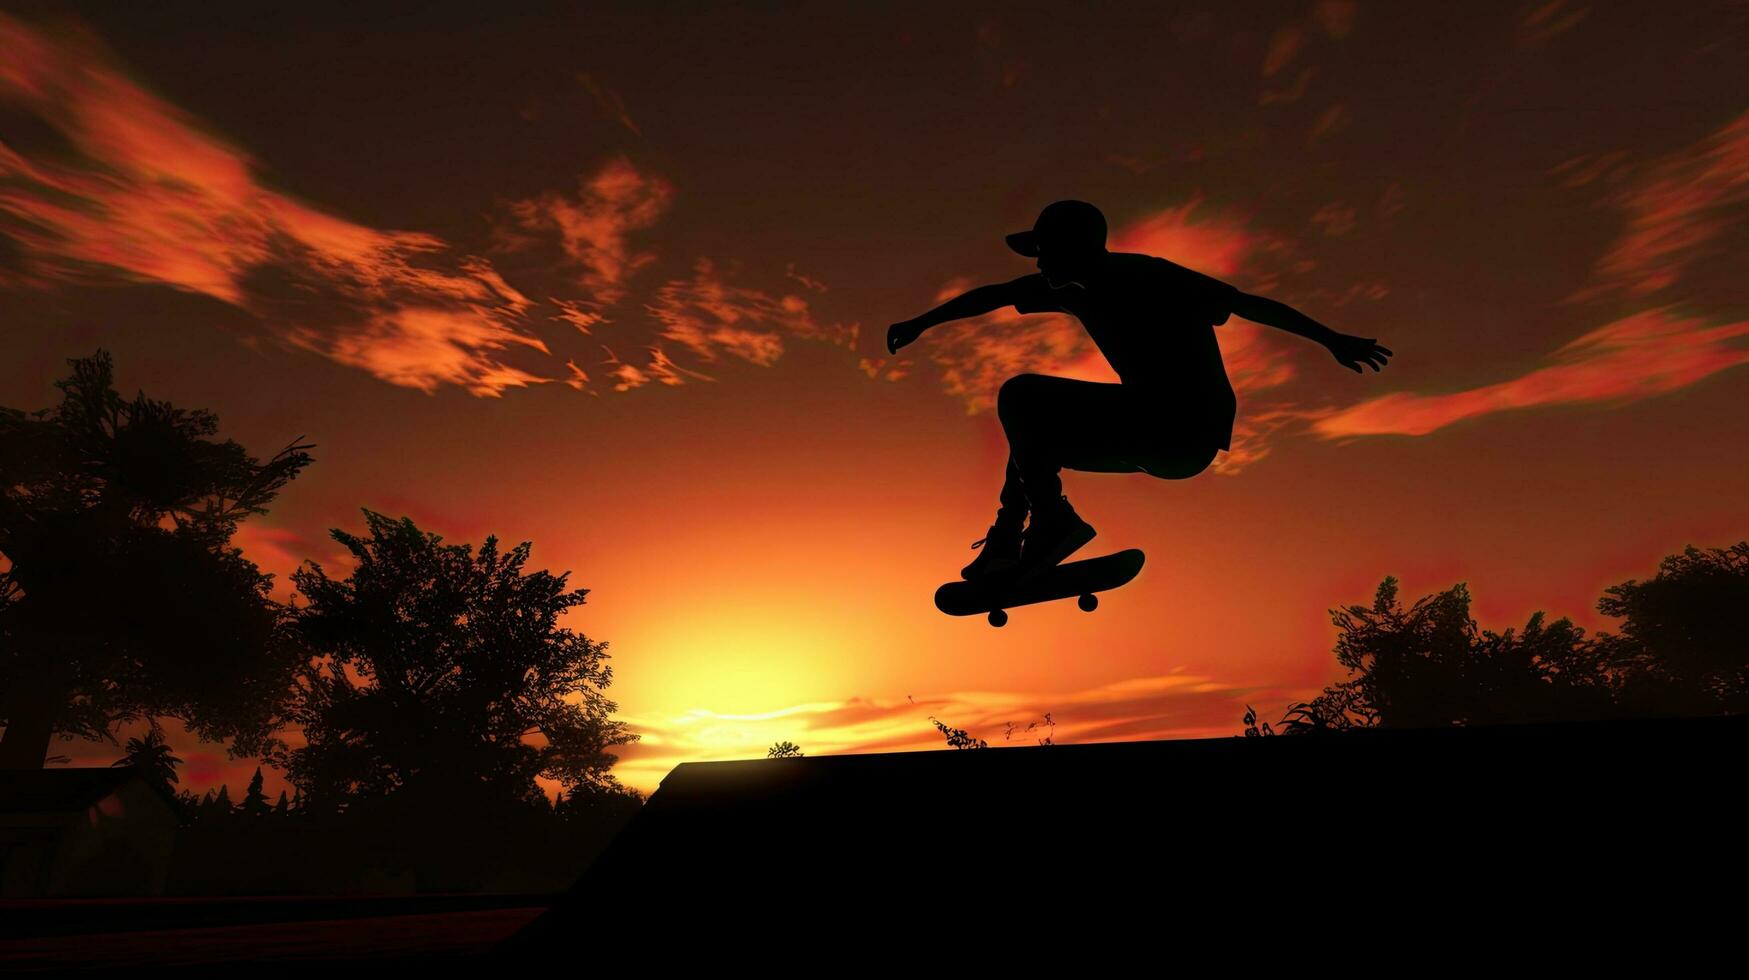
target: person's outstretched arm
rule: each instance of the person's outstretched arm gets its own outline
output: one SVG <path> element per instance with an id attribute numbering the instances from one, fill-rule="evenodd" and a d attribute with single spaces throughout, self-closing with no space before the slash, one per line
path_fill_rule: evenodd
<path id="1" fill-rule="evenodd" d="M 892 324 L 889 328 L 887 342 L 889 353 L 895 353 L 900 348 L 912 342 L 927 329 L 944 322 L 980 315 L 1014 303 L 1013 282 L 991 284 L 974 288 L 910 320 Z"/>
<path id="2" fill-rule="evenodd" d="M 1255 295 L 1240 293 L 1232 308 L 1232 313 L 1248 320 L 1280 329 L 1318 342 L 1327 347 L 1338 362 L 1358 373 L 1362 373 L 1361 364 L 1366 364 L 1378 372 L 1392 354 L 1390 350 L 1378 345 L 1375 338 L 1363 338 L 1337 333 L 1283 303 Z"/>

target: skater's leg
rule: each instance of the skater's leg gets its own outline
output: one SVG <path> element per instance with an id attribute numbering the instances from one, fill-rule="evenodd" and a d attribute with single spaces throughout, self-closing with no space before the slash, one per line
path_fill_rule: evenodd
<path id="1" fill-rule="evenodd" d="M 1143 472 L 1161 479 L 1185 479 L 1199 474 L 1209 466 L 1220 451 L 1192 426 L 1175 427 L 1169 421 L 1163 426 L 1153 421 L 1151 415 L 1143 415 L 1150 420 L 1144 425 L 1128 425 L 1113 419 L 1090 440 L 1065 452 L 1061 460 L 1062 468 L 1092 472 Z"/>
<path id="2" fill-rule="evenodd" d="M 1022 524 L 1030 510 L 1030 506 L 1019 470 L 1011 452 L 1007 463 L 1004 483 L 999 498 L 998 523 L 1018 526 Z"/>
<path id="3" fill-rule="evenodd" d="M 1035 514 L 1040 506 L 1055 506 L 1063 497 L 1059 470 L 1072 459 L 1108 456 L 1115 432 L 1125 432 L 1140 421 L 1128 417 L 1135 409 L 1121 385 L 1024 373 L 1009 379 L 998 392 L 997 411 L 1010 443 L 1010 483 L 1017 479 L 1025 498 Z M 1134 440 L 1117 440 L 1122 445 Z"/>
<path id="4" fill-rule="evenodd" d="M 1026 531 L 1020 558 L 1020 575 L 1026 579 L 1061 561 L 1091 540 L 1098 532 L 1079 516 L 1062 493 L 1059 470 L 1080 439 L 1097 434 L 1101 421 L 1118 408 L 1114 401 L 1122 386 L 1029 374 L 1009 379 L 998 393 L 998 414 L 1009 437 L 1012 466 L 1030 508 L 1031 523 Z"/>

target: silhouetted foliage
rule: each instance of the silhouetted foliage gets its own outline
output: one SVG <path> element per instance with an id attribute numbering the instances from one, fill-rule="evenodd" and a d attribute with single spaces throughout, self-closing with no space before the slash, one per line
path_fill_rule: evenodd
<path id="1" fill-rule="evenodd" d="M 335 581 L 313 561 L 292 576 L 307 603 L 297 622 L 311 648 L 324 654 L 298 677 L 302 694 L 289 716 L 303 727 L 307 746 L 269 756 L 313 804 L 336 808 L 405 791 L 434 805 L 461 806 L 463 797 L 489 797 L 531 805 L 538 794 L 537 774 L 571 786 L 615 787 L 609 747 L 638 739 L 610 716 L 617 706 L 601 693 L 612 681 L 606 646 L 558 625 L 558 616 L 583 602 L 588 589 L 565 590 L 568 573 L 522 572 L 531 548 L 527 541 L 504 554 L 490 536 L 476 553 L 468 545 L 445 545 L 404 518 L 396 521 L 367 510 L 368 538 L 333 530 L 358 563 L 348 578 Z"/>
<path id="2" fill-rule="evenodd" d="M 1275 734 L 1269 722 L 1260 722 L 1254 708 L 1247 704 L 1245 713 L 1242 719 L 1244 737 L 1254 737 L 1267 736 Z"/>
<path id="3" fill-rule="evenodd" d="M 946 739 L 948 745 L 956 749 L 974 749 L 987 748 L 988 744 L 986 740 L 973 738 L 964 729 L 953 729 L 931 716 L 930 720 Z"/>
<path id="4" fill-rule="evenodd" d="M 1293 704 L 1277 728 L 1259 722 L 1249 705 L 1243 720 L 1246 736 L 1319 733 L 1371 727 L 1417 727 L 1741 712 L 1749 703 L 1749 561 L 1749 541 L 1705 552 L 1692 547 L 1663 560 L 1656 578 L 1610 586 L 1596 608 L 1606 615 L 1624 618 L 1620 635 L 1603 632 L 1591 638 L 1565 618 L 1548 624 L 1540 610 L 1522 628 L 1498 634 L 1479 628 L 1469 614 L 1470 598 L 1465 584 L 1421 599 L 1405 610 L 1398 599 L 1396 579 L 1384 578 L 1371 605 L 1332 610 L 1332 622 L 1342 630 L 1334 652 L 1352 678 L 1327 689 L 1313 701 Z"/>
<path id="5" fill-rule="evenodd" d="M 273 809 L 268 802 L 263 787 L 263 777 L 259 765 L 255 771 L 243 799 L 237 806 L 238 813 L 246 817 L 257 818 L 267 815 Z"/>
<path id="6" fill-rule="evenodd" d="M 571 885 L 642 806 L 642 796 L 632 789 L 580 789 L 575 800 L 562 797 L 554 810 L 533 804 L 507 807 L 483 819 L 457 820 L 441 809 L 436 812 L 362 808 L 341 813 L 300 808 L 293 797 L 285 809 L 256 819 L 213 811 L 204 819 L 189 819 L 178 832 L 168 891 L 178 895 L 304 894 L 321 895 L 472 891 L 555 892 Z"/>
<path id="7" fill-rule="evenodd" d="M 553 812 L 564 820 L 577 824 L 605 819 L 614 820 L 628 820 L 645 801 L 644 795 L 638 790 L 621 785 L 607 786 L 580 785 L 561 795 L 554 805 Z"/>
<path id="8" fill-rule="evenodd" d="M 1664 557 L 1657 574 L 1647 582 L 1632 580 L 1606 589 L 1596 608 L 1603 614 L 1624 619 L 1618 638 L 1611 639 L 1615 660 L 1642 669 L 1644 686 L 1660 688 L 1658 700 L 1685 713 L 1740 713 L 1749 709 L 1749 540 L 1724 548 L 1702 550 L 1689 546 L 1682 554 Z"/>
<path id="9" fill-rule="evenodd" d="M 115 767 L 132 766 L 146 778 L 167 791 L 173 793 L 172 784 L 180 783 L 176 768 L 183 760 L 176 756 L 166 742 L 161 728 L 155 722 L 144 737 L 133 737 L 126 742 L 124 757 L 111 764 Z"/>
<path id="10" fill-rule="evenodd" d="M 114 741 L 112 725 L 145 717 L 177 716 L 203 740 L 231 740 L 232 756 L 257 755 L 275 730 L 293 669 L 304 658 L 290 638 L 284 609 L 270 599 L 271 580 L 228 543 L 241 520 L 259 513 L 310 460 L 306 446 L 293 443 L 262 464 L 233 441 L 215 442 L 216 416 L 136 395 L 130 402 L 115 393 L 109 354 L 99 350 L 94 357 L 71 360 L 72 375 L 56 383 L 63 396 L 60 405 L 32 413 L 0 407 L 0 550 L 9 564 L 0 581 L 0 767 L 42 767 L 52 736 Z"/>
<path id="11" fill-rule="evenodd" d="M 1014 722 L 1005 722 L 1004 740 L 1011 740 L 1016 733 L 1027 734 L 1034 732 L 1042 727 L 1048 730 L 1048 734 L 1035 740 L 1042 746 L 1054 745 L 1054 731 L 1055 723 L 1050 712 L 1045 712 L 1041 720 L 1030 721 L 1024 728 L 1018 728 Z"/>
<path id="12" fill-rule="evenodd" d="M 768 750 L 768 758 L 797 758 L 804 757 L 799 745 L 786 740 L 775 744 Z"/>
<path id="13" fill-rule="evenodd" d="M 223 819 L 234 814 L 235 808 L 230 798 L 227 784 L 221 784 L 217 792 L 207 802 L 207 808 L 204 816 L 216 819 Z"/>

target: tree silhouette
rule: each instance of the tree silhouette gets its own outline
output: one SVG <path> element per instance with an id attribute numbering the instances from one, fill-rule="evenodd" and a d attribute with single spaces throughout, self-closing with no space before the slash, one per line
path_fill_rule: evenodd
<path id="1" fill-rule="evenodd" d="M 216 823 L 225 821 L 234 815 L 235 809 L 228 792 L 228 786 L 222 783 L 216 792 L 211 791 L 202 799 L 198 812 L 199 822 Z"/>
<path id="2" fill-rule="evenodd" d="M 126 744 L 124 757 L 115 761 L 112 767 L 132 766 L 150 781 L 172 793 L 171 785 L 180 782 L 175 767 L 184 761 L 175 756 L 172 749 L 165 741 L 161 728 L 154 722 L 145 737 L 131 737 Z"/>
<path id="3" fill-rule="evenodd" d="M 624 820 L 629 813 L 634 813 L 644 802 L 644 795 L 636 789 L 617 785 L 609 787 L 580 784 L 556 800 L 553 812 L 562 819 L 575 822 Z"/>
<path id="4" fill-rule="evenodd" d="M 129 402 L 114 392 L 111 358 L 101 349 L 93 357 L 71 360 L 72 375 L 56 383 L 63 396 L 60 405 L 32 413 L 0 407 L 0 551 L 8 563 L 0 583 L 0 768 L 41 768 L 53 735 L 113 741 L 112 725 L 145 717 L 177 716 L 203 740 L 233 739 L 232 755 L 258 755 L 275 728 L 292 672 L 303 657 L 290 641 L 284 610 L 270 598 L 271 580 L 228 544 L 240 521 L 264 508 L 310 460 L 306 446 L 293 443 L 262 464 L 233 441 L 214 441 L 218 420 L 209 412 L 183 410 L 139 394 Z"/>
<path id="5" fill-rule="evenodd" d="M 1309 702 L 1292 705 L 1276 730 L 1247 706 L 1244 735 L 1301 734 L 1371 727 L 1412 727 L 1742 712 L 1749 705 L 1749 541 L 1705 551 L 1689 546 L 1681 555 L 1666 556 L 1653 580 L 1632 580 L 1606 589 L 1597 610 L 1624 620 L 1619 634 L 1604 632 L 1589 638 L 1566 618 L 1548 624 L 1542 611 L 1532 615 L 1523 630 L 1498 634 L 1479 629 L 1469 614 L 1470 596 L 1464 584 L 1421 599 L 1406 610 L 1399 601 L 1395 578 L 1384 578 L 1371 605 L 1332 610 L 1332 622 L 1343 631 L 1336 644 L 1337 659 L 1353 675 Z"/>
<path id="6" fill-rule="evenodd" d="M 775 744 L 768 750 L 768 758 L 802 758 L 803 754 L 799 746 L 792 742 L 786 740 Z"/>
<path id="7" fill-rule="evenodd" d="M 267 760 L 285 771 L 310 804 L 333 808 L 352 800 L 408 791 L 439 801 L 481 792 L 527 804 L 545 794 L 535 782 L 537 774 L 558 780 L 568 788 L 618 786 L 609 769 L 618 759 L 606 749 L 639 738 L 609 716 L 618 708 L 602 692 L 612 682 L 606 645 L 557 625 L 560 614 L 584 602 L 588 589 L 565 590 L 568 573 L 522 572 L 532 547 L 527 541 L 502 554 L 490 536 L 476 554 L 469 545 L 446 545 L 405 518 L 397 521 L 365 509 L 368 537 L 331 531 L 357 562 L 348 579 L 333 579 L 314 561 L 292 575 L 307 603 L 297 616 L 300 633 L 321 656 L 299 675 L 300 697 L 289 716 L 302 726 L 307 745 L 291 751 L 276 747 Z"/>
<path id="8" fill-rule="evenodd" d="M 261 817 L 270 812 L 272 808 L 268 802 L 263 787 L 263 776 L 258 765 L 246 791 L 245 798 L 237 805 L 238 812 L 249 817 Z"/>
<path id="9" fill-rule="evenodd" d="M 1624 619 L 1619 636 L 1609 639 L 1614 660 L 1640 669 L 1640 700 L 1648 709 L 1687 713 L 1740 713 L 1749 709 L 1749 540 L 1724 548 L 1701 550 L 1689 545 L 1681 554 L 1664 557 L 1657 574 L 1649 581 L 1630 580 L 1606 589 L 1596 608 L 1603 614 Z"/>
<path id="10" fill-rule="evenodd" d="M 1380 585 L 1372 607 L 1354 606 L 1332 611 L 1333 621 L 1343 632 L 1336 644 L 1337 661 L 1357 675 L 1310 705 L 1299 706 L 1284 723 L 1288 731 L 1361 725 L 1417 727 L 1555 720 L 1608 715 L 1613 699 L 1608 659 L 1601 647 L 1565 618 L 1548 624 L 1542 612 L 1533 614 L 1521 632 L 1510 629 L 1500 634 L 1480 629 L 1470 615 L 1470 596 L 1464 584 L 1421 599 L 1406 609 L 1399 603 L 1396 579 L 1387 577 Z"/>
<path id="11" fill-rule="evenodd" d="M 1379 585 L 1372 607 L 1357 605 L 1331 610 L 1332 622 L 1341 629 L 1335 651 L 1338 662 L 1354 676 L 1327 689 L 1311 702 L 1294 704 L 1280 723 L 1280 734 L 1302 734 L 1372 727 L 1425 727 L 1528 719 L 1528 715 L 1548 714 L 1559 699 L 1533 650 L 1583 642 L 1581 632 L 1564 619 L 1545 630 L 1540 611 L 1531 618 L 1522 637 L 1481 631 L 1469 614 L 1470 597 L 1465 584 L 1420 599 L 1407 609 L 1400 603 L 1396 578 L 1387 576 Z M 1247 707 L 1246 735 L 1276 734 L 1268 725 L 1258 726 L 1254 711 Z"/>

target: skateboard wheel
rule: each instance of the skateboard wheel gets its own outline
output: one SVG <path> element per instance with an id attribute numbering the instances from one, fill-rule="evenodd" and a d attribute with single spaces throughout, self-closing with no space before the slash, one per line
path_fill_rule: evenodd
<path id="1" fill-rule="evenodd" d="M 1001 627 L 1005 625 L 1008 620 L 1008 614 L 1003 610 L 997 609 L 990 612 L 987 618 L 991 626 L 996 627 Z"/>
<path id="2" fill-rule="evenodd" d="M 1098 604 L 1098 599 L 1096 595 L 1089 593 L 1079 596 L 1077 601 L 1079 608 L 1084 611 L 1091 612 L 1095 610 Z"/>

